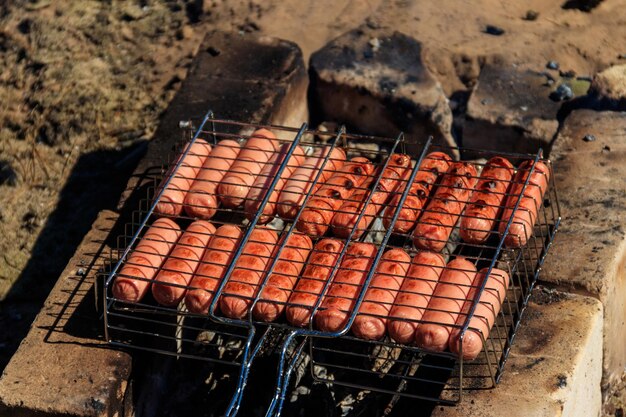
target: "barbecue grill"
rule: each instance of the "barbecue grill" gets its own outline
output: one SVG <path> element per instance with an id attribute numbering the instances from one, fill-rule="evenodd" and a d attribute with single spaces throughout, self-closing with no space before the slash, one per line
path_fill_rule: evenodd
<path id="1" fill-rule="evenodd" d="M 349 134 L 343 126 L 336 132 L 310 130 L 305 123 L 299 128 L 248 123 L 218 119 L 209 111 L 195 130 L 189 121 L 180 126 L 190 130 L 158 174 L 151 178 L 148 193 L 132 216 L 110 257 L 111 268 L 104 284 L 104 322 L 106 339 L 113 345 L 212 362 L 234 367 L 239 376 L 226 415 L 234 416 L 238 411 L 255 358 L 270 342 L 268 334 L 280 334 L 274 395 L 267 409 L 267 416 L 279 416 L 293 376 L 306 366 L 314 380 L 353 389 L 357 392 L 389 394 L 393 402 L 402 396 L 451 404 L 461 401 L 464 390 L 492 388 L 496 386 L 504 370 L 506 361 L 532 290 L 560 222 L 560 212 L 551 164 L 540 151 L 536 154 L 518 154 L 438 146 L 428 139 L 423 142 L 410 139 L 401 134 L 394 138 Z M 136 304 L 115 298 L 111 290 L 112 284 L 146 230 L 158 216 L 155 208 L 168 184 L 176 175 L 191 145 L 200 138 L 212 144 L 224 139 L 246 140 L 255 129 L 270 128 L 280 141 L 291 144 L 269 187 L 273 190 L 291 155 L 298 145 L 310 152 L 322 146 L 341 147 L 350 156 L 363 155 L 379 168 L 366 186 L 375 191 L 392 154 L 409 152 L 414 161 L 409 177 L 402 180 L 412 183 L 426 154 L 435 151 L 472 156 L 471 163 L 480 170 L 491 156 L 505 156 L 517 167 L 523 161 L 533 161 L 529 169 L 532 174 L 537 163 L 542 162 L 550 168 L 549 186 L 538 212 L 537 220 L 524 247 L 508 247 L 503 240 L 513 220 L 508 219 L 504 236 L 494 230 L 485 244 L 470 244 L 459 238 L 459 222 L 455 226 L 442 254 L 448 258 L 461 256 L 470 261 L 479 269 L 487 268 L 487 278 L 494 268 L 507 271 L 510 281 L 502 307 L 488 336 L 482 335 L 483 349 L 476 360 L 464 360 L 462 356 L 449 352 L 434 352 L 412 345 L 398 344 L 387 336 L 380 340 L 363 340 L 348 333 L 384 252 L 391 248 L 401 248 L 411 255 L 416 253 L 410 234 L 397 234 L 383 226 L 380 215 L 363 234 L 352 228 L 333 269 L 337 271 L 352 239 L 376 244 L 376 254 L 345 325 L 337 331 L 325 332 L 317 329 L 312 319 L 321 308 L 322 298 L 313 306 L 308 327 L 294 327 L 282 317 L 271 323 L 258 321 L 252 313 L 290 235 L 296 232 L 296 224 L 302 213 L 301 208 L 293 221 L 275 220 L 268 224 L 285 238 L 280 240 L 254 296 L 249 298 L 249 313 L 242 319 L 229 318 L 220 313 L 218 304 L 236 264 L 260 219 L 271 192 L 266 193 L 257 213 L 250 219 L 242 208 L 229 209 L 221 207 L 211 221 L 214 225 L 235 224 L 242 228 L 243 236 L 221 282 L 214 292 L 208 314 L 196 314 L 188 311 L 183 302 L 173 308 L 159 305 L 149 294 Z M 462 337 L 468 330 L 486 283 L 487 279 L 472 289 L 474 296 L 469 307 L 453 327 L 460 329 Z M 195 219 L 182 215 L 169 217 L 184 229 Z M 410 187 L 399 187 L 400 206 L 407 197 Z M 357 226 L 371 198 L 371 192 L 356 222 Z M 305 197 L 304 205 L 312 198 L 312 186 Z M 315 186 L 321 178 L 319 172 L 312 181 Z M 398 218 L 397 212 L 391 220 L 392 227 Z M 321 165 L 326 166 L 330 151 Z M 324 291 L 332 284 L 325 282 Z M 519 198 L 514 209 L 519 209 Z"/>

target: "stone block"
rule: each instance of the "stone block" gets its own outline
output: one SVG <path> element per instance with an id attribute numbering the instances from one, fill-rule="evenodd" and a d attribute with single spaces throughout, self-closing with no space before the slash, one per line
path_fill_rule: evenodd
<path id="1" fill-rule="evenodd" d="M 450 146 L 457 146 L 451 134 L 452 115 L 447 99 L 441 86 L 424 64 L 422 43 L 402 33 L 362 26 L 335 39 L 311 56 L 310 65 L 313 103 L 320 113 L 315 116 L 321 120 L 346 124 L 352 130 L 367 134 L 383 136 L 395 136 L 402 130 L 409 137 L 422 142 L 430 135 L 434 136 L 435 143 Z"/>
<path id="2" fill-rule="evenodd" d="M 540 279 L 552 283 L 584 290 L 600 299 L 604 306 L 604 358 L 605 382 L 618 378 L 623 374 L 626 364 L 626 344 L 617 341 L 626 340 L 626 214 L 626 142 L 624 135 L 626 128 L 626 113 L 576 110 L 567 117 L 556 141 L 551 156 L 554 163 L 555 178 L 562 218 L 562 224 L 548 255 Z"/>
<path id="3" fill-rule="evenodd" d="M 547 85 L 545 76 L 529 70 L 521 70 L 508 63 L 494 62 L 485 65 L 482 69 L 477 83 L 468 102 L 465 124 L 463 130 L 463 146 L 469 148 L 507 152 L 536 153 L 540 147 L 548 151 L 558 128 L 557 114 L 561 105 L 549 98 L 553 88 Z"/>
<path id="4" fill-rule="evenodd" d="M 539 288 L 534 291 L 514 343 L 501 380 L 496 389 L 464 391 L 463 401 L 455 407 L 436 407 L 433 417 L 479 416 L 484 417 L 548 417 L 586 417 L 599 416 L 601 407 L 602 346 L 599 342 L 602 338 L 602 304 L 594 298 L 564 293 Z"/>

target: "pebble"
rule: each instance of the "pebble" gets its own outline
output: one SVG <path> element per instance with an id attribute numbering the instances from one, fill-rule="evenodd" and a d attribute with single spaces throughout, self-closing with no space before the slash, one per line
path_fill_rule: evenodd
<path id="1" fill-rule="evenodd" d="M 558 70 L 559 68 L 559 64 L 557 61 L 551 60 L 546 64 L 546 68 L 553 70 Z"/>
<path id="2" fill-rule="evenodd" d="M 594 135 L 588 134 L 583 137 L 583 141 L 588 142 L 592 142 L 596 140 L 596 137 Z"/>
<path id="3" fill-rule="evenodd" d="M 571 70 L 565 71 L 562 70 L 558 72 L 561 77 L 572 78 L 576 77 L 576 72 L 573 70 Z"/>
<path id="4" fill-rule="evenodd" d="M 505 30 L 497 26 L 491 25 L 487 25 L 484 32 L 491 35 L 498 36 L 499 36 L 505 33 Z"/>
<path id="5" fill-rule="evenodd" d="M 572 98 L 573 98 L 573 92 L 571 88 L 566 84 L 561 84 L 555 91 L 550 94 L 550 98 L 555 101 L 559 101 L 568 100 Z"/>
<path id="6" fill-rule="evenodd" d="M 371 46 L 373 52 L 377 52 L 381 45 L 381 44 L 380 40 L 377 38 L 373 38 L 369 41 L 369 45 Z"/>
<path id="7" fill-rule="evenodd" d="M 530 21 L 534 21 L 538 18 L 539 14 L 539 12 L 532 10 L 528 10 L 526 13 L 525 17 L 524 15 L 524 20 Z"/>

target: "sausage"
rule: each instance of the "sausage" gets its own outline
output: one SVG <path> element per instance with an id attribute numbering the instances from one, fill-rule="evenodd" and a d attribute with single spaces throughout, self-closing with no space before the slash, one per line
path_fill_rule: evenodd
<path id="1" fill-rule="evenodd" d="M 418 346 L 433 351 L 442 351 L 446 349 L 451 332 L 465 302 L 476 274 L 476 266 L 460 256 L 449 262 L 442 274 L 427 308 L 422 317 L 423 324 L 418 326 L 415 333 L 415 341 Z"/>
<path id="2" fill-rule="evenodd" d="M 393 232 L 400 234 L 407 233 L 413 229 L 421 211 L 427 200 L 433 186 L 439 175 L 447 171 L 452 160 L 450 156 L 442 152 L 431 152 L 423 160 L 411 186 L 396 222 L 393 226 Z M 407 185 L 405 181 L 391 200 L 383 215 L 383 224 L 388 230 Z"/>
<path id="3" fill-rule="evenodd" d="M 370 243 L 353 243 L 348 249 L 339 269 L 329 288 L 327 293 L 315 317 L 315 323 L 320 330 L 334 332 L 339 330 L 346 324 L 353 309 L 356 299 L 371 268 L 377 250 L 376 246 Z"/>
<path id="4" fill-rule="evenodd" d="M 274 154 L 270 160 L 265 166 L 255 181 L 246 198 L 245 205 L 246 216 L 250 221 L 254 218 L 272 182 L 292 145 L 291 143 L 286 143 L 281 146 L 278 152 Z M 276 214 L 276 204 L 281 191 L 287 180 L 304 160 L 304 151 L 300 146 L 296 146 L 279 179 L 275 186 L 263 211 L 263 215 L 259 218 L 258 223 L 263 224 L 270 222 Z"/>
<path id="5" fill-rule="evenodd" d="M 282 190 L 278 199 L 277 212 L 280 217 L 287 220 L 291 220 L 295 218 L 312 186 L 318 172 L 322 167 L 323 163 L 331 148 L 329 145 L 324 147 L 316 149 L 314 153 L 304 161 L 304 164 L 297 168 L 289 178 Z M 334 174 L 343 167 L 346 160 L 346 154 L 341 148 L 333 148 L 327 162 L 324 166 L 316 184 L 311 193 L 313 194 Z"/>
<path id="6" fill-rule="evenodd" d="M 524 161 L 519 167 L 509 195 L 505 207 L 499 227 L 499 231 L 501 235 L 504 233 L 508 220 L 513 216 L 512 222 L 507 235 L 504 240 L 506 247 L 520 247 L 526 244 L 528 239 L 532 234 L 540 206 L 541 207 L 545 193 L 548 187 L 548 182 L 550 173 L 548 165 L 538 161 L 525 189 L 517 210 L 513 213 L 516 204 L 521 194 L 522 189 L 532 167 L 533 161 Z"/>
<path id="7" fill-rule="evenodd" d="M 227 283 L 224 288 L 220 302 L 220 306 L 222 313 L 228 317 L 240 319 L 245 316 L 256 293 L 272 254 L 278 238 L 277 233 L 272 229 L 261 227 L 253 230 L 249 240 L 246 244 Z"/>
<path id="8" fill-rule="evenodd" d="M 181 234 L 180 227 L 172 220 L 165 218 L 161 218 L 154 221 L 131 253 L 115 279 L 112 289 L 113 297 L 128 302 L 135 303 L 140 302 L 147 292 L 151 282 L 161 265 Z"/>
<path id="9" fill-rule="evenodd" d="M 168 178 L 173 177 L 170 181 L 155 207 L 155 213 L 162 215 L 177 216 L 182 213 L 185 198 L 204 162 L 211 151 L 211 146 L 204 139 L 197 138 L 193 145 L 186 145 L 189 151 L 181 163 L 177 171 L 173 172 L 176 166 L 183 156 L 184 150 L 179 156 L 176 163 L 174 163 L 166 174 L 163 180 L 157 189 L 157 195 L 163 188 Z"/>
<path id="10" fill-rule="evenodd" d="M 276 136 L 268 130 L 264 129 L 259 129 L 253 133 L 239 153 L 237 158 L 221 181 L 217 188 L 220 199 L 224 206 L 230 208 L 235 208 L 241 205 L 244 201 L 248 193 L 256 178 L 274 153 L 276 149 L 277 143 Z"/>
<path id="11" fill-rule="evenodd" d="M 476 244 L 484 244 L 487 240 L 500 213 L 509 186 L 514 173 L 514 167 L 506 158 L 500 157 L 493 157 L 487 161 L 476 186 L 475 190 L 471 196 L 460 223 L 460 236 L 466 242 Z"/>
<path id="12" fill-rule="evenodd" d="M 223 278 L 226 270 L 231 261 L 243 235 L 242 230 L 236 226 L 227 224 L 219 227 L 211 238 L 207 246 L 207 249 L 189 285 L 189 289 L 185 297 L 185 305 L 190 312 L 200 314 L 207 314 L 212 300 L 216 290 Z"/>
<path id="13" fill-rule="evenodd" d="M 350 235 L 351 230 L 357 227 L 352 237 L 357 240 L 369 227 L 383 207 L 390 195 L 395 192 L 400 185 L 403 178 L 405 179 L 410 172 L 411 161 L 409 156 L 402 154 L 395 154 L 390 157 L 392 159 L 381 175 L 377 190 L 373 191 L 361 189 L 353 194 L 350 199 L 342 204 L 337 213 L 333 216 L 331 224 L 333 233 L 339 237 L 346 238 Z M 358 224 L 356 223 L 361 211 L 365 211 Z M 369 204 L 364 208 L 366 202 L 369 196 Z"/>
<path id="14" fill-rule="evenodd" d="M 272 273 L 266 282 L 258 301 L 253 310 L 253 314 L 256 319 L 266 322 L 272 322 L 283 312 L 294 287 L 297 279 L 313 246 L 311 239 L 307 236 L 301 233 L 294 232 L 290 237 L 280 254 L 280 258 L 276 263 Z"/>
<path id="15" fill-rule="evenodd" d="M 380 340 L 384 335 L 389 313 L 392 308 L 395 299 L 409 269 L 411 258 L 403 249 L 391 249 L 384 254 L 371 281 L 351 329 L 357 337 L 368 340 Z"/>
<path id="16" fill-rule="evenodd" d="M 286 310 L 286 318 L 293 326 L 302 327 L 308 324 L 312 313 L 313 308 L 322 294 L 325 284 L 332 278 L 331 274 L 345 245 L 341 241 L 330 238 L 320 240 L 316 243 L 307 263 L 307 265 L 301 277 L 289 298 Z"/>
<path id="17" fill-rule="evenodd" d="M 464 162 L 454 162 L 444 176 L 432 199 L 417 224 L 413 233 L 413 242 L 420 249 L 440 252 L 444 247 L 465 206 L 476 183 L 476 170 L 471 164 Z"/>
<path id="18" fill-rule="evenodd" d="M 216 231 L 215 227 L 210 223 L 201 219 L 192 223 L 183 234 L 178 241 L 157 275 L 152 286 L 152 292 L 155 299 L 159 304 L 170 307 L 175 306 L 182 300 L 187 290 L 185 287 L 189 284 L 196 269 L 204 253 L 210 238 Z"/>
<path id="19" fill-rule="evenodd" d="M 184 207 L 186 212 L 189 216 L 204 219 L 211 219 L 215 214 L 218 207 L 218 200 L 216 194 L 217 186 L 235 161 L 239 153 L 240 149 L 239 143 L 233 140 L 221 140 L 211 151 L 211 152 L 204 162 L 184 201 Z"/>
<path id="20" fill-rule="evenodd" d="M 472 318 L 470 319 L 469 326 L 464 335 L 462 345 L 463 359 L 472 360 L 476 359 L 483 347 L 483 340 L 487 340 L 490 331 L 501 308 L 503 302 L 505 298 L 509 283 L 509 275 L 504 270 L 493 268 L 488 278 L 483 292 L 480 297 Z M 462 329 L 456 328 L 452 331 L 449 341 L 449 348 L 454 354 L 459 354 L 461 346 L 460 335 Z M 462 326 L 471 307 L 474 296 L 470 296 L 464 306 L 464 314 L 459 315 L 457 322 L 457 326 Z M 478 288 L 485 279 L 489 268 L 483 268 L 477 275 L 475 281 L 474 289 Z"/>
<path id="21" fill-rule="evenodd" d="M 424 313 L 446 264 L 442 255 L 433 252 L 419 251 L 412 260 L 410 268 L 391 309 L 387 326 L 390 337 L 397 342 L 407 344 L 413 342 L 416 328 Z"/>
<path id="22" fill-rule="evenodd" d="M 343 203 L 347 199 L 370 177 L 374 170 L 374 166 L 368 159 L 361 157 L 356 157 L 342 167 L 341 171 L 333 175 L 315 194 L 308 202 L 304 208 L 296 225 L 298 230 L 311 236 L 321 236 L 325 234 L 335 213 Z"/>

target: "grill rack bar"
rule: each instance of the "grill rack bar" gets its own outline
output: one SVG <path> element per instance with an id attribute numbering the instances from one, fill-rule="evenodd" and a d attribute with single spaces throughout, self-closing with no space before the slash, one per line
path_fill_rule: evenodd
<path id="1" fill-rule="evenodd" d="M 538 210 L 538 225 L 530 236 L 528 246 L 515 251 L 503 247 L 503 237 L 491 246 L 473 247 L 478 246 L 460 242 L 454 251 L 455 255 L 470 255 L 476 264 L 488 262 L 488 276 L 499 261 L 500 252 L 509 269 L 512 282 L 498 319 L 488 339 L 482 338 L 486 350 L 488 342 L 494 346 L 489 350 L 497 364 L 495 372 L 490 372 L 494 365 L 490 356 L 485 353 L 489 373 L 488 377 L 494 385 L 499 381 L 507 356 L 532 289 L 560 222 L 560 208 L 554 186 L 554 176 L 550 174 L 549 201 L 553 201 L 550 212 Z M 280 355 L 276 393 L 266 415 L 280 414 L 285 393 L 295 364 L 300 356 L 307 354 L 302 348 L 288 358 L 288 346 L 299 337 L 303 337 L 300 347 L 308 343 L 311 368 L 316 364 L 312 354 L 318 350 L 316 339 L 338 338 L 366 344 L 371 343 L 345 335 L 356 316 L 384 250 L 390 247 L 401 247 L 406 249 L 410 235 L 394 235 L 395 240 L 402 239 L 404 243 L 398 246 L 397 242 L 387 245 L 392 235 L 391 231 L 398 218 L 397 211 L 377 251 L 375 262 L 358 294 L 355 307 L 350 313 L 349 322 L 338 332 L 323 333 L 313 328 L 313 317 L 320 307 L 323 298 L 318 299 L 313 309 L 306 329 L 296 329 L 285 323 L 269 323 L 270 327 L 284 327 L 292 330 L 285 339 Z M 147 211 L 139 210 L 139 226 L 130 239 L 105 283 L 105 329 L 107 340 L 120 346 L 130 345 L 110 338 L 109 329 L 123 332 L 131 330 L 108 323 L 110 317 L 123 318 L 140 311 L 143 306 L 145 314 L 168 311 L 178 320 L 173 326 L 177 328 L 174 338 L 177 344 L 176 353 L 153 349 L 148 350 L 188 357 L 197 357 L 183 352 L 181 345 L 192 340 L 184 337 L 184 332 L 193 329 L 184 320 L 198 320 L 202 317 L 179 308 L 174 311 L 151 305 L 122 306 L 123 314 L 113 314 L 109 312 L 119 308 L 119 301 L 109 296 L 108 287 L 152 216 L 158 200 L 180 166 L 183 158 L 179 158 L 164 186 L 159 189 L 155 185 L 149 193 L 156 193 L 156 199 L 149 198 Z M 230 265 L 226 275 L 213 295 L 209 317 L 211 323 L 248 329 L 248 335 L 239 337 L 246 340 L 243 357 L 241 362 L 239 383 L 226 415 L 235 415 L 238 411 L 250 367 L 264 340 L 263 336 L 253 349 L 252 344 L 257 323 L 252 315 L 253 308 L 259 302 L 262 291 L 275 267 L 280 254 L 287 244 L 287 239 L 291 234 L 303 210 L 299 210 L 296 219 L 283 228 L 278 227 L 282 240 L 274 258 L 270 263 L 269 270 L 258 285 L 256 296 L 250 299 L 250 305 L 246 319 L 229 319 L 216 313 L 217 303 L 244 247 L 246 241 L 240 244 L 237 254 Z M 270 128 L 285 133 L 297 134 L 292 144 L 259 209 L 251 222 L 247 224 L 245 236 L 247 240 L 260 217 L 271 193 L 295 148 L 304 136 L 321 135 L 331 136 L 327 132 L 309 131 L 305 125 L 298 129 L 214 119 L 209 111 L 202 121 L 200 127 L 192 137 L 191 144 L 200 136 L 211 137 L 214 144 L 219 138 L 240 138 L 246 135 L 218 131 L 217 126 L 236 127 L 242 129 Z M 341 143 L 347 149 L 352 141 L 373 141 L 382 146 L 391 146 L 390 156 L 399 146 L 403 153 L 406 145 L 403 134 L 394 139 L 348 134 L 343 126 L 336 134 L 332 134 L 331 148 L 323 162 L 322 168 L 327 164 L 332 150 Z M 462 335 L 467 331 L 472 317 L 479 303 L 479 297 L 487 283 L 487 278 L 477 288 L 476 295 L 461 327 Z M 447 149 L 438 145 L 431 144 L 430 140 L 421 147 L 421 155 L 411 172 L 408 184 L 412 183 L 428 150 Z M 411 346 L 401 346 L 415 357 L 404 364 L 406 374 L 414 366 L 415 358 L 434 354 Z M 460 360 L 458 391 L 460 400 L 462 395 L 464 370 L 462 358 Z M 376 188 L 381 179 L 382 172 L 389 162 L 389 157 L 381 165 L 372 188 Z M 519 160 L 529 160 L 529 155 L 507 153 L 497 154 Z M 321 169 L 305 197 L 305 204 L 311 198 L 313 189 L 320 177 Z M 361 237 L 361 241 L 376 232 L 373 222 Z M 344 245 L 339 261 L 333 267 L 335 273 L 338 269 L 349 245 Z M 531 174 L 541 157 L 540 152 L 533 156 L 534 162 L 530 169 Z M 399 347 L 386 339 L 373 345 Z M 401 204 L 405 201 L 409 190 L 408 185 L 401 194 Z M 183 223 L 193 219 L 182 215 L 175 218 Z M 236 210 L 223 210 L 224 214 L 238 215 Z M 354 227 L 345 241 L 349 242 L 356 231 Z M 369 204 L 373 193 L 369 193 L 363 208 Z M 324 284 L 324 293 L 329 288 L 331 280 Z M 204 130 L 209 120 L 212 130 Z M 511 217 L 506 226 L 507 231 L 513 221 Z M 405 378 L 398 386 L 403 386 L 409 380 Z M 364 216 L 364 208 L 355 224 Z M 455 356 L 449 353 L 437 355 L 450 357 Z M 479 151 L 486 155 L 494 154 L 487 151 Z M 517 209 L 521 200 L 521 195 L 516 204 Z M 413 396 L 409 394 L 395 393 L 404 396 Z M 507 308 L 509 318 L 504 316 Z M 528 177 L 523 188 L 528 186 Z M 333 381 L 339 386 L 342 381 Z M 421 212 L 429 211 L 426 206 Z M 201 358 L 209 361 L 215 358 Z M 445 398 L 438 401 L 448 402 Z M 313 148 L 319 145 L 310 144 Z M 386 390 L 378 389 L 380 393 Z M 495 251 L 496 255 L 489 255 Z M 499 346 L 496 350 L 496 341 Z"/>

